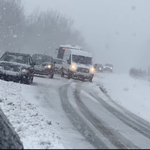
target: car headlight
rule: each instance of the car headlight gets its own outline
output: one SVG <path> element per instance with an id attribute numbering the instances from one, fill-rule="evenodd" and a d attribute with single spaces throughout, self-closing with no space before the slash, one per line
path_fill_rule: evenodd
<path id="1" fill-rule="evenodd" d="M 77 68 L 78 67 L 74 64 L 72 64 L 70 68 L 72 70 L 76 70 Z"/>
<path id="2" fill-rule="evenodd" d="M 112 70 L 114 68 L 111 67 L 110 69 Z"/>
<path id="3" fill-rule="evenodd" d="M 90 70 L 91 73 L 94 73 L 95 72 L 95 68 L 93 67 L 91 67 Z"/>
<path id="4" fill-rule="evenodd" d="M 22 73 L 28 73 L 28 70 L 26 69 L 22 69 Z"/>
<path id="5" fill-rule="evenodd" d="M 51 69 L 52 66 L 51 65 L 47 65 L 48 66 L 44 66 L 46 67 L 44 68 Z"/>
<path id="6" fill-rule="evenodd" d="M 102 68 L 99 68 L 100 71 Z"/>

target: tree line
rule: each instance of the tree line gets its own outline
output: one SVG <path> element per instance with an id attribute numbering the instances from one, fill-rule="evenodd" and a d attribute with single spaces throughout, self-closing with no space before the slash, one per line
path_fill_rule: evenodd
<path id="1" fill-rule="evenodd" d="M 148 74 L 147 73 L 145 70 L 135 68 L 131 68 L 129 71 L 129 75 L 134 78 L 145 79 L 146 79 Z"/>
<path id="2" fill-rule="evenodd" d="M 0 0 L 0 51 L 13 51 L 31 53 L 38 53 L 53 54 L 55 49 L 61 44 L 66 44 L 79 45 L 83 47 L 86 47 L 86 43 L 83 37 L 80 32 L 73 27 L 74 22 L 72 19 L 65 16 L 56 11 L 52 10 L 50 10 L 46 12 L 40 12 L 38 9 L 28 16 L 26 16 L 24 12 L 24 8 L 21 3 L 21 0 Z"/>

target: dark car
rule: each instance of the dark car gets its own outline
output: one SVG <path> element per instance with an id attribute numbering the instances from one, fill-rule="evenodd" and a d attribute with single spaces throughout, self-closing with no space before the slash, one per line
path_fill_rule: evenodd
<path id="1" fill-rule="evenodd" d="M 46 76 L 45 75 L 49 78 L 53 78 L 54 77 L 55 69 L 55 63 L 53 59 L 54 58 L 48 55 L 38 54 L 34 54 L 32 57 L 33 60 L 35 65 L 34 70 L 35 75 L 42 75 Z"/>
<path id="2" fill-rule="evenodd" d="M 7 81 L 22 82 L 20 83 L 31 84 L 33 82 L 34 72 L 34 64 L 32 60 L 32 58 L 29 54 L 25 54 L 12 52 L 5 52 L 0 59 L 0 78 L 5 80 Z"/>
<path id="3" fill-rule="evenodd" d="M 97 73 L 98 72 L 103 72 L 103 65 L 101 64 L 95 64 L 94 67 Z"/>
<path id="4" fill-rule="evenodd" d="M 113 65 L 111 64 L 105 64 L 104 67 L 103 71 L 113 72 Z"/>

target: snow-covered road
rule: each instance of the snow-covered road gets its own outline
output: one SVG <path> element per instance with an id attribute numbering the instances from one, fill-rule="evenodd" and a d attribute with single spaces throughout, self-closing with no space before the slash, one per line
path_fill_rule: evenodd
<path id="1" fill-rule="evenodd" d="M 112 98 L 116 98 L 114 93 L 110 99 L 110 91 L 111 86 L 107 83 L 110 77 L 110 82 L 117 76 L 110 74 L 103 74 L 95 76 L 94 83 L 76 81 L 72 79 L 70 80 L 57 76 L 53 79 L 42 78 L 40 77 L 35 77 L 33 85 L 23 85 L 10 82 L 0 81 L 0 89 L 1 93 L 0 98 L 0 105 L 20 136 L 25 148 L 66 148 L 73 149 L 84 148 L 88 149 L 95 148 L 141 148 L 150 148 L 150 124 L 148 119 L 142 120 L 134 111 L 130 112 L 127 104 L 123 106 L 118 103 L 120 96 L 118 101 L 113 101 Z M 102 85 L 109 90 L 108 91 L 109 96 L 105 94 L 100 90 L 98 85 Z M 128 90 L 127 83 L 124 87 Z M 112 86 L 117 86 L 117 83 Z"/>

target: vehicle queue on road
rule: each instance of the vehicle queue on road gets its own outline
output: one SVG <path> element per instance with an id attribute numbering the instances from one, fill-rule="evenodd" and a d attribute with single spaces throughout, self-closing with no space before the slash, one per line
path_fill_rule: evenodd
<path id="1" fill-rule="evenodd" d="M 60 74 L 62 78 L 63 77 L 67 75 L 68 79 L 73 78 L 81 79 L 82 81 L 87 80 L 90 82 L 92 82 L 95 72 L 101 72 L 106 71 L 113 72 L 113 65 L 109 64 L 105 64 L 104 66 L 101 64 L 93 64 L 93 58 L 92 53 L 88 52 L 84 50 L 79 46 L 65 45 L 60 45 L 58 49 L 57 48 L 55 53 L 56 55 L 54 58 L 51 56 L 43 54 L 33 54 L 33 55 L 15 52 L 5 52 L 0 59 L 0 79 L 2 79 L 8 81 L 21 82 L 19 83 L 29 84 L 33 83 L 33 80 L 34 76 L 39 76 L 37 75 L 45 76 L 48 78 L 54 78 L 54 74 Z"/>

